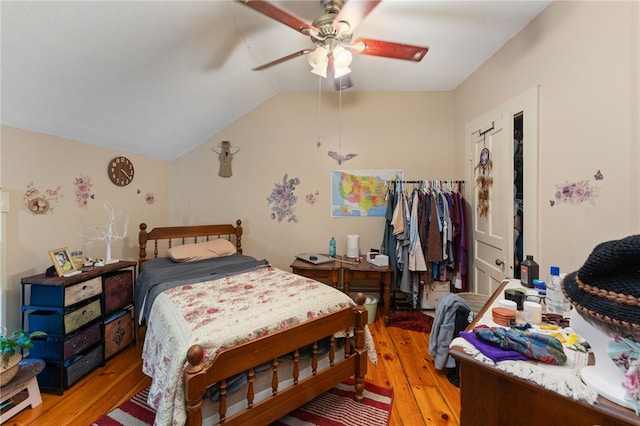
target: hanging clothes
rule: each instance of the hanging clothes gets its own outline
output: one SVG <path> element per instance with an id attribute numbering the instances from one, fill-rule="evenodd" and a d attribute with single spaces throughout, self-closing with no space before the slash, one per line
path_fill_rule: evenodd
<path id="1" fill-rule="evenodd" d="M 398 266 L 396 258 L 396 244 L 393 225 L 393 216 L 397 201 L 395 184 L 390 184 L 387 190 L 386 198 L 387 200 L 387 207 L 385 217 L 385 226 L 383 238 L 383 242 L 381 246 L 381 253 L 388 256 L 392 269 L 392 273 L 390 290 L 395 292 L 397 290 L 398 276 Z"/>
<path id="2" fill-rule="evenodd" d="M 427 266 L 420 239 L 418 225 L 418 215 L 420 198 L 417 190 L 413 190 L 410 222 L 410 238 L 409 251 L 408 268 L 410 273 L 411 295 L 411 303 L 414 309 L 418 307 L 420 303 L 419 297 L 421 293 L 420 288 L 422 280 L 422 272 L 428 271 Z"/>
<path id="3" fill-rule="evenodd" d="M 391 289 L 405 293 L 412 308 L 420 308 L 421 288 L 435 281 L 452 283 L 459 291 L 468 291 L 467 274 L 467 229 L 464 199 L 458 188 L 461 182 L 457 182 L 454 190 L 450 182 L 434 181 L 417 181 L 395 181 L 389 185 L 387 196 L 387 207 L 382 252 L 389 256 L 393 267 Z M 402 184 L 408 182 L 417 184 L 410 193 Z"/>

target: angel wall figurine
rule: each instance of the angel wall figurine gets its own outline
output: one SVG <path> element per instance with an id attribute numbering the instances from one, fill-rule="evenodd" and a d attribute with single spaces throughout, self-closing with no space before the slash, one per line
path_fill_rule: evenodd
<path id="1" fill-rule="evenodd" d="M 213 151 L 219 154 L 220 167 L 218 175 L 222 177 L 232 177 L 232 169 L 231 164 L 234 156 L 240 149 L 236 147 L 231 147 L 231 143 L 228 141 L 222 141 L 220 146 L 216 146 L 212 147 Z"/>

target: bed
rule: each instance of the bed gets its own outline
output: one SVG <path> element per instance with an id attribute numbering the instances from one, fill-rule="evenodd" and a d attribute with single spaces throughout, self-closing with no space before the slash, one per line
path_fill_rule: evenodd
<path id="1" fill-rule="evenodd" d="M 135 316 L 136 335 L 141 324 L 146 324 L 142 370 L 152 378 L 148 403 L 156 409 L 156 424 L 223 424 L 228 425 L 269 424 L 350 377 L 354 377 L 354 398 L 362 401 L 368 360 L 375 362 L 375 349 L 367 325 L 368 318 L 363 295 L 354 301 L 339 290 L 313 280 L 274 267 L 265 260 L 258 260 L 242 253 L 242 227 L 239 219 L 235 224 L 163 227 L 148 231 L 145 223 L 139 225 L 139 274 L 136 284 Z M 193 250 L 207 252 L 208 247 L 228 247 L 231 242 L 235 252 L 189 258 Z M 148 243 L 153 243 L 152 255 L 147 256 Z M 180 258 L 188 252 L 188 261 Z"/>

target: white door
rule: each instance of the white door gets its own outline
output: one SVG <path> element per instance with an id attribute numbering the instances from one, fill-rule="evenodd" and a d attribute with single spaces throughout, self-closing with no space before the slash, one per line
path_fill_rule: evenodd
<path id="1" fill-rule="evenodd" d="M 482 294 L 491 295 L 505 278 L 514 277 L 514 235 L 513 231 L 514 213 L 514 124 L 514 115 L 523 113 L 524 155 L 524 220 L 523 237 L 525 253 L 537 256 L 537 201 L 538 91 L 536 87 L 474 120 L 466 125 L 468 159 L 466 196 L 471 208 L 471 237 L 470 257 L 472 261 L 470 267 L 471 291 Z M 479 199 L 480 185 L 475 185 L 482 168 L 477 167 L 481 158 L 481 153 L 484 148 L 489 150 L 490 167 L 486 167 L 484 178 L 493 180 L 486 190 L 486 209 L 480 209 L 484 201 Z"/>

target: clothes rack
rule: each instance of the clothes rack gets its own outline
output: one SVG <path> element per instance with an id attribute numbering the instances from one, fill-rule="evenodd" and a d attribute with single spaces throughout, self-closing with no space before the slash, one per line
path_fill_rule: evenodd
<path id="1" fill-rule="evenodd" d="M 419 185 L 422 187 L 427 187 L 428 189 L 445 190 L 450 190 L 458 192 L 463 192 L 465 181 L 463 180 L 391 180 L 387 182 L 387 186 L 391 189 L 398 185 L 402 186 L 406 184 L 411 185 Z"/>
<path id="2" fill-rule="evenodd" d="M 382 249 L 383 253 L 389 255 L 394 270 L 392 276 L 393 304 L 398 311 L 395 293 L 399 291 L 407 297 L 411 310 L 422 309 L 422 289 L 436 281 L 456 283 L 455 289 L 462 290 L 467 287 L 466 276 L 466 227 L 464 215 L 464 202 L 463 195 L 465 180 L 435 180 L 431 179 L 413 180 L 388 180 L 388 212 Z M 400 223 L 396 211 L 400 203 L 404 206 L 406 221 Z M 409 214 L 414 204 L 419 206 L 417 216 L 414 211 Z M 437 222 L 432 222 L 431 217 L 437 218 Z M 412 189 L 404 185 L 414 185 Z M 436 237 L 429 240 L 429 235 Z"/>

